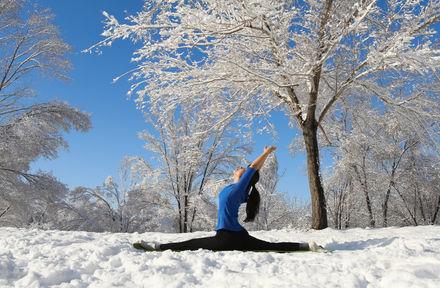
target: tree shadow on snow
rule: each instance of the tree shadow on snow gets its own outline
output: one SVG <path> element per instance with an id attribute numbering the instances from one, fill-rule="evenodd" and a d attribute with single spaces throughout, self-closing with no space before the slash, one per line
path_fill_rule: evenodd
<path id="1" fill-rule="evenodd" d="M 397 237 L 393 237 L 391 238 L 377 238 L 365 240 L 337 243 L 330 243 L 326 245 L 325 246 L 326 249 L 335 250 L 342 250 L 351 251 L 360 250 L 364 250 L 371 247 L 384 247 L 389 245 L 395 240 L 399 238 Z"/>

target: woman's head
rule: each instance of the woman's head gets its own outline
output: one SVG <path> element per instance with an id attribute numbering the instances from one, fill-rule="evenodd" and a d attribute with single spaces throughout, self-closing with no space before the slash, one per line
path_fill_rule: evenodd
<path id="1" fill-rule="evenodd" d="M 240 178 L 243 174 L 245 172 L 245 168 L 240 166 L 241 167 L 238 167 L 234 170 L 233 175 L 233 182 L 238 182 Z"/>

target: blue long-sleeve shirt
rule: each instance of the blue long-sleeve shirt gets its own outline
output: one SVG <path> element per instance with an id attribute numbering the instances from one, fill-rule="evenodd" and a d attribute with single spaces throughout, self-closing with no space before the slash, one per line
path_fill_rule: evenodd
<path id="1" fill-rule="evenodd" d="M 230 184 L 223 188 L 219 194 L 218 211 L 218 219 L 217 223 L 216 230 L 223 229 L 234 231 L 240 231 L 244 229 L 238 222 L 238 214 L 239 208 L 242 203 L 246 202 L 248 194 L 248 186 L 253 176 L 256 171 L 257 170 L 248 166 L 246 170 L 242 175 L 237 183 Z"/>

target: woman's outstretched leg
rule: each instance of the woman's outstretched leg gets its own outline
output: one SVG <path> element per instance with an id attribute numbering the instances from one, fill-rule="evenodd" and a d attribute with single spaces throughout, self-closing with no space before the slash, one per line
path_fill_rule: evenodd
<path id="1" fill-rule="evenodd" d="M 269 242 L 261 240 L 249 235 L 246 241 L 246 251 L 268 251 L 281 252 L 304 251 L 310 251 L 309 244 L 307 243 L 285 242 Z"/>
<path id="2" fill-rule="evenodd" d="M 167 243 L 159 245 L 158 250 L 162 251 L 165 250 L 179 251 L 192 250 L 204 249 L 216 251 L 221 250 L 222 244 L 217 237 L 214 236 L 212 237 L 196 238 L 181 242 Z"/>

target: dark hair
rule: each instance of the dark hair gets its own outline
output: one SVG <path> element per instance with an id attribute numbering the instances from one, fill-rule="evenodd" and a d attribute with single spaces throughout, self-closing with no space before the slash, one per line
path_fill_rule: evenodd
<path id="1" fill-rule="evenodd" d="M 251 190 L 249 194 L 246 203 L 247 201 L 246 208 L 246 217 L 243 222 L 250 222 L 254 221 L 255 218 L 259 211 L 260 201 L 260 196 L 259 192 L 256 188 L 255 186 L 256 184 L 259 180 L 259 171 L 257 170 L 253 176 L 246 190 L 247 191 Z"/>

